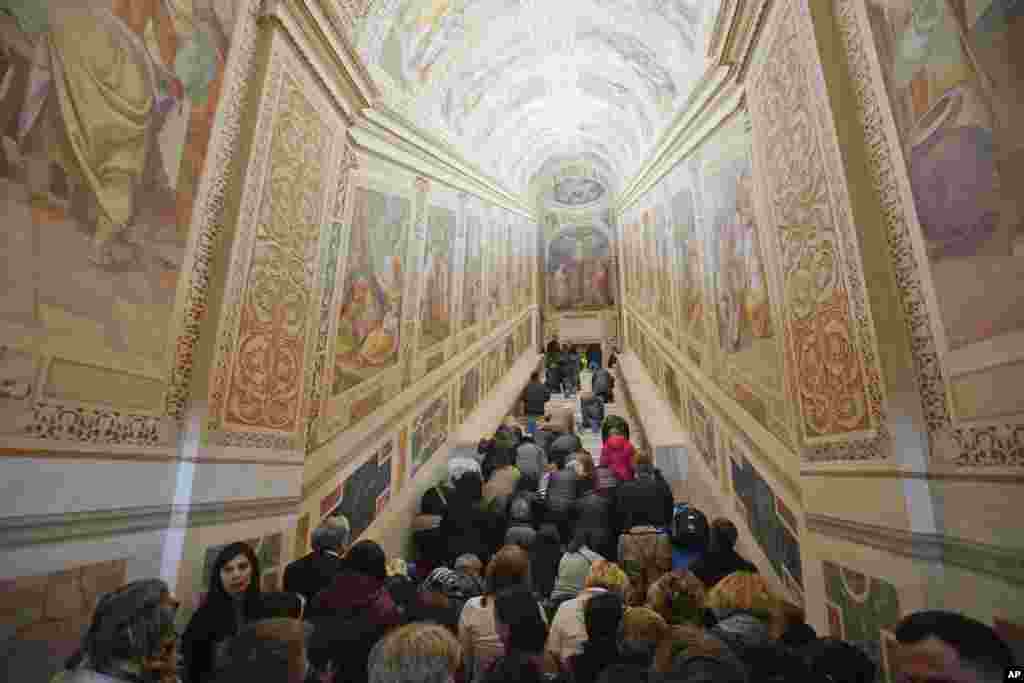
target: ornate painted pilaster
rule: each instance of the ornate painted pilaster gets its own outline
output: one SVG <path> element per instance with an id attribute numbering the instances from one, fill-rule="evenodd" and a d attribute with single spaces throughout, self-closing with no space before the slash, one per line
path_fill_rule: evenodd
<path id="1" fill-rule="evenodd" d="M 340 156 L 330 221 L 331 232 L 322 262 L 319 324 L 312 372 L 306 442 L 307 449 L 314 448 L 319 419 L 328 397 L 325 388 L 330 378 L 328 359 L 332 321 L 333 304 L 341 271 L 345 265 L 340 262 L 344 252 L 342 247 L 351 188 L 351 174 L 359 167 L 359 161 L 350 144 L 346 141 Z"/>

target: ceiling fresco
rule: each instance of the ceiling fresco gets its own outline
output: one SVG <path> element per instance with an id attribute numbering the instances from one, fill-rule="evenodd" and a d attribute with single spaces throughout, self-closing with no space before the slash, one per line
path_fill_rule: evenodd
<path id="1" fill-rule="evenodd" d="M 383 89 L 417 125 L 440 133 L 468 159 L 495 176 L 514 191 L 525 191 L 532 177 L 553 157 L 594 157 L 617 185 L 633 175 L 688 97 L 705 68 L 706 41 L 721 0 L 377 0 L 357 37 L 360 54 L 378 79 L 387 81 Z"/>

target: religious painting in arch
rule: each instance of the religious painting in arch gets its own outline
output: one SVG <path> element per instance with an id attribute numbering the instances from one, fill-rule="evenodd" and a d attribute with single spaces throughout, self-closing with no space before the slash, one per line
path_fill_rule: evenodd
<path id="1" fill-rule="evenodd" d="M 547 284 L 549 305 L 557 310 L 598 309 L 614 305 L 613 276 L 615 259 L 611 252 L 609 239 L 605 232 L 593 226 L 585 226 L 564 230 L 549 243 L 547 258 Z"/>
<path id="2" fill-rule="evenodd" d="M 357 186 L 355 191 L 344 283 L 336 337 L 334 378 L 331 395 L 337 395 L 370 379 L 397 363 L 399 354 L 404 275 L 404 246 L 411 213 L 411 203 L 407 198 Z"/>
<path id="3" fill-rule="evenodd" d="M 452 261 L 455 252 L 456 222 L 457 218 L 455 212 L 443 207 L 431 206 L 428 213 L 428 233 L 424 266 L 425 276 L 421 307 L 421 327 L 419 345 L 421 350 L 429 349 L 447 339 L 452 330 L 451 309 L 454 299 L 452 291 L 454 279 Z"/>
<path id="4" fill-rule="evenodd" d="M 1024 173 L 1024 132 L 1018 123 L 1024 116 L 1024 3 L 1014 0 L 864 0 L 916 210 L 909 226 L 924 261 L 925 282 L 933 324 L 946 372 L 956 379 L 951 389 L 956 417 L 982 419 L 1024 413 L 1018 387 L 1021 375 L 1010 369 L 1024 360 L 1024 199 L 1019 186 Z"/>
<path id="5" fill-rule="evenodd" d="M 16 326 L 20 337 L 47 339 L 47 352 L 70 360 L 155 378 L 165 376 L 171 361 L 170 329 L 198 184 L 203 171 L 224 78 L 235 16 L 235 3 L 138 0 L 83 0 L 79 2 L 4 2 L 0 4 L 0 207 L 5 221 L 0 245 L 0 318 Z"/>

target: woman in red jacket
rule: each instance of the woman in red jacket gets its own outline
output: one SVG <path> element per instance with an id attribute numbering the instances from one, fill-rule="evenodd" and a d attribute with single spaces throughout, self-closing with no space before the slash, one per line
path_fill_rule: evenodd
<path id="1" fill-rule="evenodd" d="M 601 464 L 611 469 L 617 479 L 621 482 L 634 479 L 634 466 L 635 450 L 632 444 L 617 430 L 612 430 L 602 447 L 601 456 Z"/>

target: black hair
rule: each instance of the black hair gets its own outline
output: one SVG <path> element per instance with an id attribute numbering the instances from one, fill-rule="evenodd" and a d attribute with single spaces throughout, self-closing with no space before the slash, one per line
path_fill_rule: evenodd
<path id="1" fill-rule="evenodd" d="M 484 678 L 484 683 L 541 683 L 545 680 L 542 674 L 528 656 L 517 652 L 513 652 L 495 661 L 493 666 Z"/>
<path id="2" fill-rule="evenodd" d="M 380 545 L 371 540 L 364 540 L 358 542 L 350 548 L 344 559 L 345 568 L 383 581 L 387 578 L 386 567 L 387 560 L 384 552 Z M 461 482 L 468 474 L 466 474 L 457 483 Z"/>
<path id="3" fill-rule="evenodd" d="M 987 677 L 1003 676 L 1004 671 L 1014 664 L 1014 657 L 1011 649 L 990 627 L 981 622 L 954 612 L 935 610 L 916 612 L 904 618 L 895 629 L 894 636 L 901 644 L 915 644 L 932 636 L 946 643 L 956 651 L 962 663 Z"/>
<path id="4" fill-rule="evenodd" d="M 531 373 L 530 378 L 531 381 L 538 381 L 539 379 L 539 372 L 535 371 Z"/>
<path id="5" fill-rule="evenodd" d="M 597 594 L 588 599 L 584 608 L 584 620 L 589 641 L 595 647 L 613 644 L 617 645 L 619 638 L 619 633 L 624 615 L 624 601 L 616 592 L 606 591 Z"/>
<path id="6" fill-rule="evenodd" d="M 530 588 L 525 585 L 517 585 L 505 589 L 498 593 L 495 599 L 495 618 L 510 628 L 510 641 L 508 645 L 511 650 L 534 654 L 543 653 L 548 633 L 538 605 Z"/>
<path id="7" fill-rule="evenodd" d="M 236 617 L 233 600 L 223 585 L 220 574 L 224 566 L 239 555 L 245 555 L 251 564 L 251 579 L 244 598 L 244 613 L 246 622 L 250 621 L 258 612 L 260 607 L 260 582 L 261 576 L 259 559 L 251 546 L 244 542 L 234 542 L 221 549 L 213 564 L 209 578 L 209 590 L 206 604 L 211 609 L 222 613 L 225 619 L 234 621 Z"/>
<path id="8" fill-rule="evenodd" d="M 577 530 L 566 550 L 571 553 L 576 553 L 584 546 L 594 550 L 595 541 L 594 536 L 594 531 L 589 528 L 582 528 Z"/>
<path id="9" fill-rule="evenodd" d="M 877 666 L 862 650 L 845 641 L 833 638 L 823 638 L 812 641 L 798 650 L 811 672 L 819 679 L 826 678 L 838 683 L 874 683 L 877 676 Z"/>
<path id="10" fill-rule="evenodd" d="M 712 523 L 710 533 L 710 543 L 715 551 L 733 550 L 738 539 L 738 531 L 734 523 L 730 520 L 726 518 L 717 518 Z"/>

